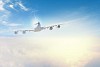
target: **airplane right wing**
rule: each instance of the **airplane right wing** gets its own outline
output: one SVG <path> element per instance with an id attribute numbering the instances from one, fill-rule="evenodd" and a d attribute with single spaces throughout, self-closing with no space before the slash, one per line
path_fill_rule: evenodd
<path id="1" fill-rule="evenodd" d="M 24 34 L 27 32 L 34 32 L 34 30 L 16 30 L 15 29 L 14 34 L 18 34 L 18 32 L 22 32 Z"/>

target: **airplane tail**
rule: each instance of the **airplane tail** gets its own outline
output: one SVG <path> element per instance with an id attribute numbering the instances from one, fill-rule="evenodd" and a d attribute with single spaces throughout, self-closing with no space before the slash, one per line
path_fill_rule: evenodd
<path id="1" fill-rule="evenodd" d="M 40 27 L 41 27 L 41 25 L 39 21 L 38 23 L 34 24 L 36 25 Z"/>

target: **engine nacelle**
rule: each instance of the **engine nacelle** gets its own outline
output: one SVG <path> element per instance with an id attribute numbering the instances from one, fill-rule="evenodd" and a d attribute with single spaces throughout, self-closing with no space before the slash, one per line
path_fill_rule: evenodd
<path id="1" fill-rule="evenodd" d="M 24 34 L 27 32 L 25 31 L 21 32 Z"/>
<path id="2" fill-rule="evenodd" d="M 57 28 L 60 28 L 62 26 L 58 25 Z"/>
<path id="3" fill-rule="evenodd" d="M 18 31 L 14 31 L 14 34 L 18 34 Z"/>
<path id="4" fill-rule="evenodd" d="M 53 28 L 54 27 L 50 27 L 49 30 L 52 30 Z"/>

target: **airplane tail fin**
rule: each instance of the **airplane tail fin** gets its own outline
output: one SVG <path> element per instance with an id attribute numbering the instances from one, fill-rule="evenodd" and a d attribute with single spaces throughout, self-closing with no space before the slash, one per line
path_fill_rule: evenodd
<path id="1" fill-rule="evenodd" d="M 38 23 L 34 24 L 41 27 L 41 25 L 39 21 Z"/>

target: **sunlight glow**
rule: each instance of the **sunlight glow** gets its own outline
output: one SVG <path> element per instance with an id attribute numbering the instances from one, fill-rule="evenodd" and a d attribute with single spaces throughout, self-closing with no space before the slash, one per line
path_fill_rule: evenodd
<path id="1" fill-rule="evenodd" d="M 93 42 L 93 38 L 87 37 L 75 37 L 71 38 L 57 38 L 45 39 L 45 43 L 42 39 L 41 42 L 38 42 L 42 44 L 42 46 L 43 46 L 47 49 L 46 52 L 45 52 L 48 57 L 54 60 L 57 60 L 63 62 L 68 65 L 68 63 L 70 67 L 78 67 L 76 66 L 81 65 L 81 67 L 83 63 L 86 63 L 86 61 L 84 60 L 91 59 L 92 56 L 89 55 L 93 55 L 92 54 L 89 49 L 90 49 L 93 44 L 94 40 Z"/>

